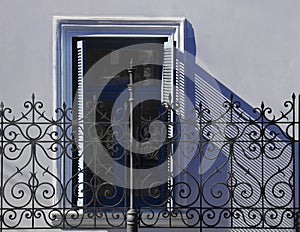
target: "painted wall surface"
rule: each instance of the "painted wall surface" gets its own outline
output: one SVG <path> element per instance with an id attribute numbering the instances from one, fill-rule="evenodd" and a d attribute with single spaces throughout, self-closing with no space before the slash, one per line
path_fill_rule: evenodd
<path id="1" fill-rule="evenodd" d="M 251 105 L 258 106 L 262 100 L 276 111 L 281 110 L 283 101 L 290 98 L 292 92 L 299 93 L 300 79 L 300 29 L 300 1 L 294 0 L 279 1 L 275 0 L 188 0 L 184 1 L 176 0 L 153 0 L 149 1 L 135 0 L 87 0 L 83 1 L 75 0 L 1 0 L 0 7 L 0 100 L 15 109 L 21 108 L 24 101 L 30 98 L 33 92 L 39 100 L 45 102 L 45 110 L 51 113 L 54 105 L 53 101 L 55 97 L 54 74 L 55 68 L 53 60 L 54 27 L 53 22 L 53 16 L 137 17 L 185 17 L 189 22 L 194 32 L 194 39 L 196 47 L 196 57 L 199 65 L 235 93 Z"/>
<path id="2" fill-rule="evenodd" d="M 196 54 L 200 65 L 211 73 L 226 86 L 250 104 L 256 107 L 262 100 L 276 109 L 280 108 L 284 100 L 289 98 L 292 91 L 299 92 L 300 75 L 300 49 L 298 45 L 300 38 L 299 26 L 300 22 L 300 2 L 296 0 L 279 1 L 267 0 L 246 0 L 240 1 L 228 0 L 224 1 L 210 0 L 188 0 L 184 2 L 177 0 L 167 0 L 163 1 L 155 0 L 150 1 L 130 0 L 126 1 L 90 0 L 85 1 L 71 0 L 46 0 L 42 1 L 34 0 L 2 0 L 0 10 L 0 49 L 1 53 L 0 60 L 0 98 L 8 105 L 16 107 L 25 99 L 29 99 L 32 92 L 36 92 L 37 97 L 52 104 L 54 92 L 53 81 L 53 16 L 122 16 L 171 17 L 186 17 L 193 27 L 196 44 Z M 47 108 L 51 111 L 52 105 L 47 104 Z"/>

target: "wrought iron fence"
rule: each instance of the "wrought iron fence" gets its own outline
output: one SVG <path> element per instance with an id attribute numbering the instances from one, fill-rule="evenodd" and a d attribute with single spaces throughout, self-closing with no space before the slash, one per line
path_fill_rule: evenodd
<path id="1" fill-rule="evenodd" d="M 142 154 L 134 153 L 135 169 L 149 169 L 164 164 L 158 173 L 152 173 L 150 180 L 154 183 L 164 178 L 163 182 L 136 189 L 134 195 L 139 216 L 138 227 L 165 228 L 194 228 L 281 229 L 295 229 L 299 204 L 299 108 L 296 104 L 296 96 L 284 103 L 286 110 L 277 117 L 273 116 L 272 110 L 263 104 L 251 112 L 246 112 L 232 94 L 229 99 L 224 99 L 223 104 L 212 110 L 204 101 L 182 115 L 167 106 L 161 107 L 158 114 L 147 117 L 147 110 L 141 109 L 134 112 L 140 119 L 135 121 L 135 138 L 146 144 L 150 137 L 149 126 L 154 119 L 160 119 L 168 133 L 158 150 Z M 43 103 L 36 100 L 33 94 L 31 101 L 24 102 L 25 111 L 17 118 L 14 111 L 1 103 L 0 110 L 1 127 L 0 132 L 0 160 L 1 164 L 0 177 L 0 212 L 1 218 L 0 225 L 2 230 L 14 229 L 93 228 L 125 228 L 129 197 L 129 190 L 120 183 L 126 183 L 128 176 L 127 170 L 115 177 L 114 183 L 105 176 L 119 172 L 118 165 L 128 167 L 128 150 L 120 145 L 118 139 L 123 136 L 126 144 L 128 124 L 121 125 L 116 119 L 114 123 L 122 129 L 114 130 L 109 114 L 101 112 L 101 104 L 97 104 L 98 110 L 96 129 L 98 141 L 116 165 L 107 164 L 98 159 L 103 154 L 93 146 L 95 141 L 81 140 L 78 131 L 89 133 L 83 119 L 79 120 L 75 118 L 71 109 L 64 106 L 56 111 L 55 118 L 47 117 L 43 109 Z M 96 154 L 90 159 L 86 159 L 87 153 Z M 150 176 L 144 176 L 145 181 Z"/>

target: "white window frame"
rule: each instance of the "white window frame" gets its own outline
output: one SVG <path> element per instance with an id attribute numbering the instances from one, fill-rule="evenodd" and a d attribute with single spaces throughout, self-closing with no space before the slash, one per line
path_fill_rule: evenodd
<path id="1" fill-rule="evenodd" d="M 53 47 L 53 66 L 54 101 L 54 109 L 58 108 L 62 108 L 64 102 L 67 108 L 72 108 L 72 83 L 73 79 L 72 70 L 72 38 L 75 37 L 168 37 L 170 41 L 174 41 L 174 47 L 183 53 L 185 49 L 184 47 L 185 43 L 184 39 L 186 18 L 156 18 L 134 17 L 69 17 L 55 16 L 53 19 L 54 30 Z M 65 170 L 65 178 L 67 179 L 71 177 L 72 172 L 71 168 L 72 166 L 70 162 L 65 164 L 61 162 L 57 166 L 58 177 L 62 180 L 63 178 L 60 167 L 70 168 L 70 170 Z M 66 195 L 71 196 L 68 190 Z"/>
<path id="2" fill-rule="evenodd" d="M 58 17 L 54 16 L 54 46 L 53 50 L 54 64 L 54 79 L 53 77 L 55 91 L 54 98 L 54 108 L 61 108 L 64 101 L 67 107 L 72 107 L 72 37 L 153 37 L 172 37 L 172 40 L 176 42 L 175 46 L 179 51 L 184 52 L 184 32 L 185 18 L 132 18 L 128 17 L 108 18 L 80 17 Z"/>

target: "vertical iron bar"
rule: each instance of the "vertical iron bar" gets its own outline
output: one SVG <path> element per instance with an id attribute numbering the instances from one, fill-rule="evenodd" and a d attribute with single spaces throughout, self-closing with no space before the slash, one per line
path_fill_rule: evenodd
<path id="1" fill-rule="evenodd" d="M 261 108 L 261 165 L 262 169 L 261 178 L 261 184 L 262 190 L 261 188 L 262 194 L 262 228 L 264 228 L 265 223 L 265 219 L 264 200 L 266 196 L 265 195 L 264 175 L 264 140 L 265 132 L 264 125 L 265 109 L 264 104 L 262 101 Z"/>
<path id="2" fill-rule="evenodd" d="M 36 182 L 35 175 L 35 167 L 36 149 L 36 141 L 29 138 L 31 141 L 30 140 L 31 146 L 32 170 L 32 184 L 31 188 L 32 200 L 32 228 L 34 228 L 34 214 L 35 206 L 34 208 L 35 194 L 35 180 Z M 32 94 L 32 125 L 36 124 L 35 123 L 35 96 L 36 95 Z M 30 186 L 30 181 L 29 184 Z"/>
<path id="3" fill-rule="evenodd" d="M 93 174 L 96 176 L 93 176 L 93 191 L 94 193 L 92 197 L 93 197 L 93 211 L 94 227 L 95 229 L 97 225 L 96 221 L 97 223 L 97 196 L 98 198 L 97 191 L 97 182 L 96 178 L 98 178 L 98 174 Z M 96 162 L 97 162 L 96 158 L 97 150 L 97 145 L 96 147 L 95 142 L 93 142 L 93 157 L 94 163 L 93 161 L 94 169 L 94 170 L 98 170 L 96 168 Z"/>
<path id="4" fill-rule="evenodd" d="M 296 140 L 295 129 L 296 125 L 295 116 L 295 95 L 293 92 L 292 97 L 292 142 L 292 154 L 291 154 L 293 161 L 293 190 L 292 195 L 294 200 L 293 201 L 293 214 L 296 215 L 296 187 L 295 183 L 296 175 L 296 163 L 295 144 Z M 285 132 L 288 134 L 288 131 Z M 296 219 L 295 216 L 294 219 Z M 289 123 L 288 126 L 290 125 Z"/>
<path id="5" fill-rule="evenodd" d="M 233 218 L 233 183 L 233 141 L 230 141 L 229 146 L 230 165 L 230 220 L 231 226 L 229 227 L 233 228 L 233 223 L 234 225 Z M 234 107 L 233 94 L 231 94 L 231 100 L 230 117 L 230 123 L 232 126 L 233 122 L 233 109 Z M 226 126 L 225 129 L 224 133 L 226 133 Z"/>
<path id="6" fill-rule="evenodd" d="M 230 208 L 230 216 L 231 226 L 229 227 L 233 228 L 234 226 L 233 207 L 233 199 L 234 201 L 233 196 L 234 196 L 233 191 L 234 191 L 233 184 L 233 158 L 234 150 L 233 152 L 234 147 L 233 142 L 230 142 L 229 148 L 230 162 L 230 205 L 231 203 Z"/>
<path id="7" fill-rule="evenodd" d="M 204 144 L 203 137 L 203 129 L 202 125 L 203 113 L 202 104 L 200 101 L 199 110 L 199 127 L 200 145 L 199 151 L 200 153 L 200 184 L 199 182 L 200 190 L 200 196 L 199 194 L 200 200 L 200 232 L 204 231 L 203 230 L 202 228 L 203 226 L 203 218 L 204 220 L 203 213 L 203 209 L 202 211 L 203 205 L 203 170 L 202 168 L 204 156 L 203 145 Z"/>
<path id="8" fill-rule="evenodd" d="M 62 212 L 63 217 L 62 224 L 62 228 L 65 228 L 66 222 L 67 221 L 65 209 L 66 205 L 66 191 L 67 193 L 66 186 L 66 173 L 65 175 L 66 169 L 66 159 L 67 153 L 66 155 L 67 150 L 66 141 L 66 113 L 66 105 L 67 104 L 63 103 L 63 126 L 63 142 L 62 151 L 63 153 L 61 157 L 62 157 L 63 161 L 62 167 L 63 169 L 63 184 L 62 195 L 62 199 L 63 203 L 62 208 L 63 214 Z"/>
<path id="9" fill-rule="evenodd" d="M 172 227 L 172 211 L 173 205 L 172 201 L 173 193 L 172 195 L 173 181 L 172 182 L 173 175 L 173 170 L 172 155 L 173 155 L 172 151 L 172 147 L 174 142 L 174 138 L 170 139 L 170 132 L 173 136 L 173 131 L 171 131 L 171 129 L 174 125 L 171 123 L 176 121 L 171 116 L 172 114 L 169 105 L 163 105 L 168 108 L 166 109 L 167 127 L 167 139 L 168 139 L 166 151 L 167 155 L 166 155 L 168 162 L 168 173 L 167 190 L 168 196 L 167 205 L 167 209 L 169 213 L 168 223 L 170 228 Z M 171 99 L 171 96 L 168 97 Z"/>
<path id="10" fill-rule="evenodd" d="M 130 81 L 128 85 L 129 92 L 130 94 L 129 98 L 130 126 L 130 149 L 129 153 L 130 165 L 130 172 L 129 176 L 130 180 L 130 207 L 127 213 L 127 232 L 137 232 L 138 230 L 138 218 L 137 211 L 135 208 L 134 184 L 134 180 L 133 165 L 134 165 L 133 158 L 133 146 L 133 139 L 134 127 L 133 123 L 134 123 L 133 117 L 134 95 L 134 72 L 135 70 L 132 65 L 132 59 L 131 62 L 130 66 L 127 70 L 129 74 Z"/>
<path id="11" fill-rule="evenodd" d="M 34 222 L 35 206 L 34 202 L 36 197 L 35 194 L 35 188 L 36 190 L 35 182 L 37 181 L 35 175 L 35 168 L 36 150 L 36 142 L 37 141 L 33 140 L 31 142 L 31 147 L 32 165 L 32 183 L 31 189 L 32 199 L 32 229 L 34 229 Z M 36 184 L 38 184 L 37 182 Z"/>
<path id="12" fill-rule="evenodd" d="M 300 93 L 298 96 L 298 113 L 297 118 L 295 124 L 299 125 L 298 126 L 298 135 L 296 139 L 298 153 L 298 157 L 297 164 L 296 163 L 297 169 L 294 171 L 297 172 L 298 182 L 298 187 L 297 185 L 298 191 L 298 202 L 297 209 L 296 224 L 296 231 L 299 232 L 300 232 L 300 211 L 299 213 L 300 207 L 300 166 L 299 168 L 300 164 Z"/>
<path id="13" fill-rule="evenodd" d="M 4 106 L 3 102 L 1 102 L 0 107 L 1 126 L 1 134 L 0 132 L 1 140 L 0 152 L 1 162 L 1 179 L 0 200 L 1 198 L 0 207 L 1 207 L 0 212 L 0 231 L 2 231 L 3 227 L 3 221 L 2 223 L 3 217 L 2 218 L 3 212 L 3 196 L 4 192 L 3 185 L 3 174 L 4 160 L 3 162 L 4 156 L 4 124 L 3 126 L 4 120 Z"/>

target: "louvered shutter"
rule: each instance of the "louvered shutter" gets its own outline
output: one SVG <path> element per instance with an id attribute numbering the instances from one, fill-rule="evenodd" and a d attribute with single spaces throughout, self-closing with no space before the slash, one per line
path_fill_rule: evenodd
<path id="1" fill-rule="evenodd" d="M 77 146 L 79 158 L 78 161 L 78 169 L 76 173 L 80 173 L 78 175 L 78 192 L 77 203 L 78 207 L 83 205 L 83 196 L 84 188 L 83 190 L 84 177 L 83 173 L 84 167 L 84 159 L 83 155 L 84 145 L 84 51 L 84 41 L 82 41 L 82 40 L 77 42 L 77 110 L 78 108 L 77 113 L 78 123 L 79 123 L 77 131 L 78 141 Z"/>
<path id="2" fill-rule="evenodd" d="M 169 40 L 164 43 L 164 51 L 163 64 L 162 77 L 161 96 L 161 100 L 167 108 L 169 104 L 171 107 L 173 103 L 173 95 L 174 67 L 174 54 L 173 41 L 170 37 Z M 166 145 L 166 149 L 168 168 L 167 173 L 168 179 L 167 188 L 166 192 L 170 191 L 173 184 L 173 160 L 171 155 L 172 153 L 172 143 Z M 171 138 L 173 134 L 173 127 L 170 123 L 167 127 L 168 138 Z M 167 118 L 168 122 L 172 122 L 173 115 L 173 111 L 167 111 Z M 171 208 L 173 204 L 172 202 L 172 198 L 169 198 L 167 208 Z"/>

